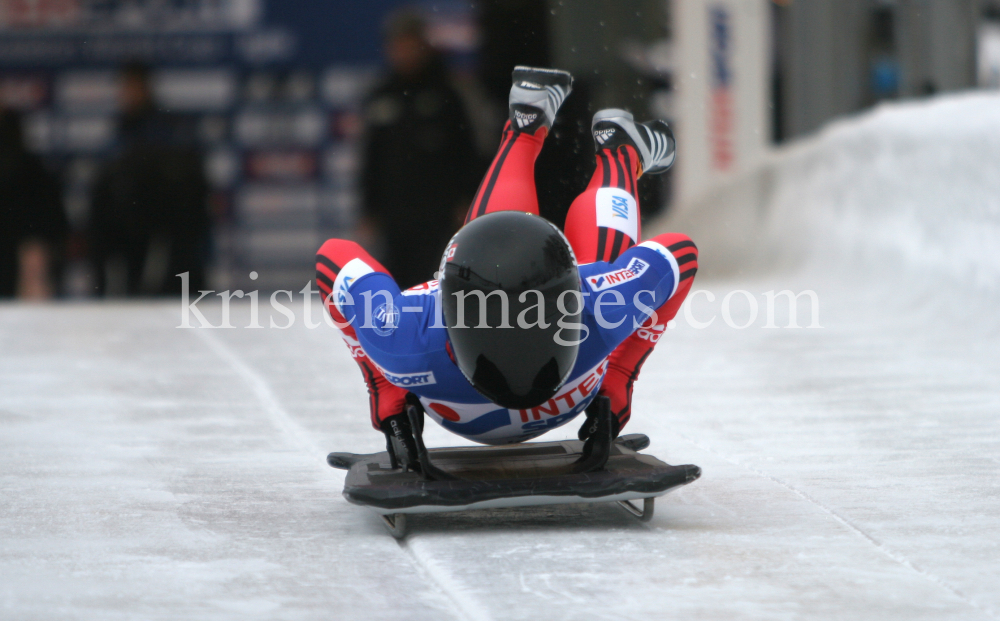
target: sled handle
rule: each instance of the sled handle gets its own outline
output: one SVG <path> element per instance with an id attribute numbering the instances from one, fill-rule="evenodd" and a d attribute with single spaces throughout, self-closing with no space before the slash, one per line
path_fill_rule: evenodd
<path id="1" fill-rule="evenodd" d="M 637 434 L 639 433 L 621 436 L 615 440 L 615 444 L 636 452 L 642 451 L 650 445 L 650 439 L 644 434 Z"/>
<path id="2" fill-rule="evenodd" d="M 415 405 L 408 405 L 407 412 L 410 421 L 414 439 L 417 448 L 418 458 L 421 468 L 421 472 L 425 479 L 433 481 L 449 481 L 458 480 L 458 478 L 451 474 L 440 469 L 431 463 L 428 452 L 422 438 L 422 432 L 419 423 L 419 419 L 420 413 Z"/>
<path id="3" fill-rule="evenodd" d="M 331 467 L 344 470 L 348 470 L 356 463 L 365 459 L 365 456 L 351 453 L 341 453 L 333 452 L 327 455 L 327 462 Z"/>
<path id="4" fill-rule="evenodd" d="M 612 443 L 611 419 L 612 415 L 609 397 L 603 396 L 597 396 L 597 425 L 592 437 L 585 442 L 583 453 L 579 459 L 573 464 L 573 473 L 588 473 L 603 470 L 609 457 Z"/>

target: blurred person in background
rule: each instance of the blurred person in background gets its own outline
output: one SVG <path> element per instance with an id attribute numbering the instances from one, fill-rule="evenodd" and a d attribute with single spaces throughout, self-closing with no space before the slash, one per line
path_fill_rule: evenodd
<path id="1" fill-rule="evenodd" d="M 98 295 L 180 295 L 182 282 L 176 275 L 188 271 L 191 291 L 204 288 L 210 222 L 207 206 L 208 185 L 193 126 L 178 116 L 157 110 L 154 105 L 148 67 L 141 64 L 129 64 L 123 69 L 118 152 L 99 174 L 93 190 L 88 237 L 90 255 Z"/>
<path id="2" fill-rule="evenodd" d="M 369 95 L 364 106 L 365 138 L 361 183 L 363 201 L 356 236 L 363 245 L 380 247 L 382 262 L 404 289 L 429 280 L 437 269 L 442 250 L 459 225 L 475 190 L 480 170 L 473 134 L 461 97 L 451 83 L 442 56 L 429 44 L 424 21 L 415 13 L 405 10 L 391 15 L 385 26 L 385 51 L 389 70 Z"/>
<path id="3" fill-rule="evenodd" d="M 25 146 L 20 116 L 12 111 L 0 109 L 0 298 L 18 297 L 24 299 L 38 300 L 52 297 L 57 290 L 54 276 L 55 268 L 63 254 L 68 228 L 58 180 L 47 171 L 38 157 L 28 152 Z"/>

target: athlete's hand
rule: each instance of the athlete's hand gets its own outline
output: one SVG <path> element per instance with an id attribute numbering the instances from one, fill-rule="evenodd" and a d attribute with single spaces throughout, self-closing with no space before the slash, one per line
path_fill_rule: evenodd
<path id="1" fill-rule="evenodd" d="M 392 467 L 407 470 L 420 471 L 416 445 L 408 416 L 405 412 L 388 417 L 381 422 L 380 427 L 386 437 L 386 443 Z"/>
<path id="2" fill-rule="evenodd" d="M 579 433 L 579 438 L 584 441 L 581 456 L 576 463 L 581 472 L 589 472 L 603 469 L 610 454 L 611 444 L 618 433 L 619 427 L 617 419 L 610 411 L 609 399 L 605 396 L 599 394 L 586 409 L 587 417 Z"/>
<path id="3" fill-rule="evenodd" d="M 599 411 L 599 397 L 595 397 L 585 410 L 586 417 L 578 433 L 579 440 L 584 441 L 590 440 L 596 433 L 598 429 L 599 421 L 598 415 Z M 611 419 L 611 425 L 612 439 L 617 438 L 620 432 L 620 422 L 617 417 L 612 414 Z"/>

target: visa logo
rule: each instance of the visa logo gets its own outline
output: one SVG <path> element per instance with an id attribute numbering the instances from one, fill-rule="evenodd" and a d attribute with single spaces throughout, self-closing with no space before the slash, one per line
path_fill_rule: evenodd
<path id="1" fill-rule="evenodd" d="M 613 217 L 627 219 L 629 218 L 629 208 L 627 200 L 623 197 L 619 196 L 613 196 L 611 202 Z"/>

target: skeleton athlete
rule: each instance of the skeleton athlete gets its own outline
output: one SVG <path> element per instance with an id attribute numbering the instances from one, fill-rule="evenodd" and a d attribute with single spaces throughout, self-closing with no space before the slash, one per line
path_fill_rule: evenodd
<path id="1" fill-rule="evenodd" d="M 629 420 L 633 385 L 669 321 L 675 316 L 690 289 L 698 266 L 698 250 L 688 236 L 668 232 L 641 243 L 636 181 L 640 175 L 664 172 L 674 163 L 674 135 L 663 120 L 639 124 L 625 110 L 607 109 L 594 114 L 592 129 L 596 147 L 596 168 L 588 187 L 570 206 L 563 232 L 539 216 L 533 167 L 561 104 L 572 90 L 572 76 L 560 70 L 518 67 L 514 70 L 508 119 L 499 149 L 479 189 L 463 226 L 444 250 L 439 278 L 402 292 L 386 270 L 355 242 L 331 238 L 317 253 L 317 283 L 368 386 L 372 426 L 384 432 L 394 460 L 412 452 L 413 440 L 405 409 L 418 401 L 428 416 L 451 432 L 484 444 L 519 443 L 562 425 L 586 410 L 598 394 L 610 398 L 615 438 Z M 589 426 L 585 423 L 579 435 L 586 440 Z"/>

